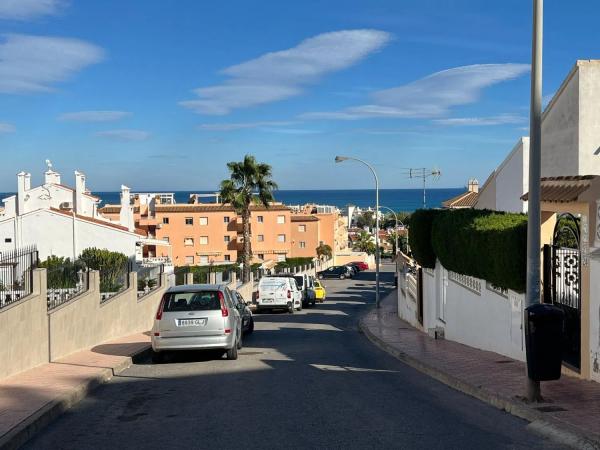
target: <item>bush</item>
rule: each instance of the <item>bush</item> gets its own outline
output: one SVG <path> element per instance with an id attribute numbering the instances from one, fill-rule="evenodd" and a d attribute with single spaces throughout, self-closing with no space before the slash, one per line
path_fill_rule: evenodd
<path id="1" fill-rule="evenodd" d="M 421 209 L 416 211 L 411 215 L 410 220 L 409 242 L 412 254 L 414 258 L 422 267 L 431 268 L 435 268 L 436 256 L 432 246 L 432 228 L 434 220 L 437 216 L 445 212 L 441 210 L 427 209 Z"/>
<path id="2" fill-rule="evenodd" d="M 128 281 L 124 279 L 129 271 L 129 261 L 127 256 L 121 253 L 110 251 L 106 249 L 91 248 L 87 248 L 80 254 L 79 261 L 84 264 L 86 268 L 99 271 L 100 277 L 100 288 L 101 292 L 115 292 L 121 289 Z"/>
<path id="3" fill-rule="evenodd" d="M 278 262 L 275 267 L 278 269 L 298 267 L 306 265 L 310 265 L 313 261 L 313 257 L 296 257 L 294 258 L 288 258 L 284 261 Z"/>
<path id="4" fill-rule="evenodd" d="M 519 292 L 525 292 L 526 272 L 527 217 L 522 214 L 507 213 L 484 210 L 465 209 L 439 211 L 434 217 L 431 235 L 431 252 L 426 258 L 437 257 L 446 269 L 462 274 L 486 280 L 499 288 L 512 289 Z M 410 235 L 412 248 L 412 237 L 415 233 L 415 216 L 413 215 Z M 416 233 L 420 240 L 418 245 L 423 245 L 420 241 L 425 238 Z"/>
<path id="5" fill-rule="evenodd" d="M 75 288 L 79 280 L 78 272 L 83 269 L 83 263 L 79 261 L 73 262 L 68 258 L 60 257 L 52 255 L 48 257 L 46 261 L 40 263 L 39 267 L 47 269 L 47 287 L 50 289 L 56 289 Z"/>

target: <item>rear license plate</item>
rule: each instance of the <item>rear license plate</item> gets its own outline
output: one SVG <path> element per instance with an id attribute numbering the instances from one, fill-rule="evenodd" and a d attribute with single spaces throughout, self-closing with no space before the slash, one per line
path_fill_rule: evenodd
<path id="1" fill-rule="evenodd" d="M 205 326 L 207 322 L 207 318 L 200 318 L 196 319 L 178 319 L 178 326 Z"/>
<path id="2" fill-rule="evenodd" d="M 269 299 L 265 298 L 267 299 L 262 299 L 262 303 L 273 303 L 274 301 L 274 299 L 268 298 Z"/>

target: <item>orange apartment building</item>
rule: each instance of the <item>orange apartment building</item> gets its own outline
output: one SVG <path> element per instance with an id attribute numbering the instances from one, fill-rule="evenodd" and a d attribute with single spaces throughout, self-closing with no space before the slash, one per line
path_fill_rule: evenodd
<path id="1" fill-rule="evenodd" d="M 243 244 L 242 222 L 231 206 L 214 203 L 200 203 L 198 197 L 192 196 L 190 204 L 177 204 L 171 194 L 131 194 L 136 226 L 146 230 L 149 236 L 169 243 L 171 247 L 149 246 L 144 257 L 170 258 L 175 266 L 217 264 L 236 261 Z M 345 224 L 338 211 L 319 212 L 312 205 L 294 213 L 291 208 L 280 203 L 274 203 L 268 208 L 256 205 L 251 208 L 250 229 L 254 262 L 282 261 L 290 257 L 316 257 L 316 248 L 322 242 L 331 246 L 335 250 L 346 249 L 347 234 Z M 120 213 L 120 205 L 107 205 L 99 211 L 109 219 L 118 220 Z"/>

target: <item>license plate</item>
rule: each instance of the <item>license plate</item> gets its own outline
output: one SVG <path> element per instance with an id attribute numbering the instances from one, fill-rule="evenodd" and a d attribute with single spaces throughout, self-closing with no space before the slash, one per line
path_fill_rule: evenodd
<path id="1" fill-rule="evenodd" d="M 178 322 L 178 326 L 205 326 L 207 322 L 207 318 L 200 318 L 198 319 L 179 319 Z"/>
<path id="2" fill-rule="evenodd" d="M 274 301 L 274 299 L 262 299 L 262 303 L 273 303 Z"/>

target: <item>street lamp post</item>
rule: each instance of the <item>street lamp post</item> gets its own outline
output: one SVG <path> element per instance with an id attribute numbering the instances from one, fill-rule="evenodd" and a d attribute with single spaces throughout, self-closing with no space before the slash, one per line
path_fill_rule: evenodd
<path id="1" fill-rule="evenodd" d="M 531 73 L 530 137 L 529 170 L 528 219 L 527 242 L 527 262 L 525 307 L 540 303 L 540 270 L 541 226 L 540 184 L 541 174 L 541 103 L 542 81 L 542 50 L 543 28 L 543 0 L 533 0 L 532 60 Z M 540 381 L 535 381 L 527 377 L 527 400 L 532 401 L 542 401 Z"/>
<path id="2" fill-rule="evenodd" d="M 390 211 L 394 216 L 396 225 L 395 230 L 395 244 L 396 256 L 397 254 L 399 249 L 398 244 L 398 224 L 403 222 L 399 221 L 399 220 L 396 212 L 390 208 L 385 206 L 381 206 L 379 207 Z"/>
<path id="3" fill-rule="evenodd" d="M 376 231 L 375 235 L 376 247 L 376 254 L 375 252 L 376 262 L 376 308 L 379 308 L 380 304 L 380 259 L 379 236 L 379 181 L 376 173 L 373 167 L 368 163 L 358 158 L 345 156 L 335 156 L 335 163 L 340 163 L 347 160 L 353 160 L 361 163 L 368 167 L 372 173 L 375 179 L 376 201 Z"/>

